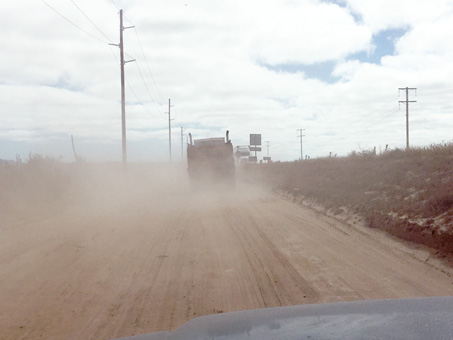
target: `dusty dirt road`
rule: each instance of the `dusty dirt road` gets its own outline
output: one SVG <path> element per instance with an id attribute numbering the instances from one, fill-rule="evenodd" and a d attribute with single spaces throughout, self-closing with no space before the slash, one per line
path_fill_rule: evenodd
<path id="1" fill-rule="evenodd" d="M 37 213 L 28 217 L 2 220 L 0 243 L 0 339 L 105 339 L 164 330 L 172 330 L 194 317 L 214 313 L 277 306 L 352 300 L 453 295 L 453 280 L 452 271 L 430 257 L 428 252 L 405 245 L 378 231 L 356 226 L 347 226 L 259 189 L 241 184 L 234 193 L 224 193 L 220 190 L 190 192 L 183 185 L 168 191 L 136 190 L 125 196 L 103 191 L 78 204 L 70 205 L 53 213 Z"/>

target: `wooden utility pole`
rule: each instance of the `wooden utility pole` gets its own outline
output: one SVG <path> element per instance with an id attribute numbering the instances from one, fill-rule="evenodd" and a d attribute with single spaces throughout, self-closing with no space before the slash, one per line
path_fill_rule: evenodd
<path id="1" fill-rule="evenodd" d="M 409 90 L 415 90 L 415 92 L 417 88 L 410 88 L 406 87 L 404 88 L 400 88 L 397 90 L 404 90 L 406 93 L 406 100 L 404 101 L 399 101 L 399 103 L 405 103 L 406 105 L 406 149 L 409 149 L 409 103 L 417 102 L 415 101 L 409 101 Z"/>
<path id="2" fill-rule="evenodd" d="M 301 155 L 300 160 L 303 160 L 303 137 L 306 135 L 303 135 L 303 131 L 306 129 L 297 129 L 297 130 L 300 134 L 297 136 L 300 138 L 301 150 Z"/>

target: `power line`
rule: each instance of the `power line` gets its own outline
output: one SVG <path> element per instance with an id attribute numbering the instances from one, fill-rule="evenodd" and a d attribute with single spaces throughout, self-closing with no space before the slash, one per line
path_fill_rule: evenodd
<path id="1" fill-rule="evenodd" d="M 149 96 L 151 100 L 151 101 L 155 106 L 158 111 L 159 111 L 159 109 L 151 94 L 147 84 L 143 76 L 142 72 L 138 63 L 136 63 L 137 67 L 138 70 L 141 78 L 143 82 Z"/>
<path id="2" fill-rule="evenodd" d="M 152 103 L 153 103 L 158 113 L 160 110 L 151 93 L 144 77 L 138 62 L 136 62 L 137 69 L 145 87 L 148 94 Z M 133 57 L 126 53 L 124 54 L 135 61 L 137 60 L 133 58 Z"/>
<path id="3" fill-rule="evenodd" d="M 94 35 L 83 29 L 65 16 L 59 12 L 53 7 L 44 0 L 41 0 L 42 2 L 57 14 L 72 25 L 84 33 L 97 40 L 105 44 L 108 44 L 108 42 L 102 40 Z"/>
<path id="4" fill-rule="evenodd" d="M 144 59 L 147 66 L 148 71 L 160 97 L 164 102 L 165 100 L 162 95 L 158 86 L 152 73 L 147 59 L 139 36 L 136 28 L 135 25 L 130 28 L 134 28 L 135 34 L 136 34 L 138 43 Z M 161 111 L 152 95 L 149 87 L 146 81 L 143 73 L 141 68 L 138 61 L 137 63 L 136 61 L 138 71 L 142 81 L 145 87 L 151 101 L 154 105 L 158 113 L 159 112 Z M 124 17 L 132 24 L 133 24 L 131 20 L 124 15 Z M 126 54 L 128 57 L 132 59 L 133 57 L 127 54 Z M 112 3 L 117 7 L 113 0 L 112 1 Z"/>
<path id="5" fill-rule="evenodd" d="M 158 118 L 167 119 L 162 115 L 157 115 L 157 114 L 150 111 L 146 108 L 146 106 L 143 102 L 138 96 L 134 90 L 134 89 L 127 79 L 126 78 L 126 82 L 129 88 L 136 99 L 139 105 L 141 105 L 144 111 L 148 114 L 154 117 Z"/>
<path id="6" fill-rule="evenodd" d="M 135 27 L 135 31 L 140 48 L 146 64 L 147 66 L 148 71 L 160 97 L 162 100 L 163 102 L 164 100 L 164 99 L 162 95 L 151 71 L 149 65 L 148 61 L 144 52 L 144 50 L 136 28 Z"/>
<path id="7" fill-rule="evenodd" d="M 375 127 L 375 124 L 389 119 L 394 117 L 394 113 L 400 110 L 396 107 L 395 107 L 388 110 L 382 112 L 381 111 L 379 116 L 371 117 L 371 118 L 367 116 L 368 117 L 358 120 L 356 120 L 351 124 L 348 125 L 362 126 L 364 125 L 368 126 L 372 126 Z"/>
<path id="8" fill-rule="evenodd" d="M 428 96 L 436 94 L 451 93 L 453 93 L 453 90 L 449 89 L 451 90 L 445 90 L 429 92 L 422 92 L 423 96 Z"/>
<path id="9" fill-rule="evenodd" d="M 120 8 L 114 1 L 115 0 L 111 0 L 111 3 L 116 7 L 119 12 Z"/>
<path id="10" fill-rule="evenodd" d="M 151 112 L 146 109 L 146 107 L 138 96 L 133 88 L 127 79 L 126 78 L 126 82 L 127 84 L 129 89 L 132 93 L 136 99 L 138 103 L 138 104 L 142 106 L 145 112 L 151 115 L 154 115 Z"/>
<path id="11" fill-rule="evenodd" d="M 429 107 L 415 108 L 412 110 L 416 111 L 420 111 L 433 110 L 449 110 L 453 109 L 453 107 L 451 106 L 442 106 L 440 107 Z"/>
<path id="12" fill-rule="evenodd" d="M 112 40 L 96 25 L 84 12 L 74 1 L 75 0 L 70 0 L 72 3 L 84 16 L 101 34 L 111 43 L 112 43 Z"/>
<path id="13" fill-rule="evenodd" d="M 121 7 L 117 5 L 115 1 L 114 0 L 110 0 L 112 5 L 119 11 L 121 11 Z M 134 24 L 127 16 L 124 12 L 123 10 L 123 18 L 127 20 L 133 27 L 134 25 Z"/>
<path id="14" fill-rule="evenodd" d="M 135 61 L 135 58 L 127 53 L 125 52 L 124 51 L 125 56 L 126 56 L 131 59 L 134 59 Z"/>
<path id="15" fill-rule="evenodd" d="M 126 80 L 126 84 L 127 83 L 129 89 L 132 93 L 136 99 L 139 105 L 141 105 L 144 111 L 148 114 L 155 117 L 159 117 L 163 119 L 167 119 L 163 116 L 162 116 L 154 114 L 146 108 L 146 106 L 143 102 L 139 97 L 132 86 L 129 82 L 127 78 Z M 110 48 L 110 50 L 114 59 L 119 66 L 120 64 L 120 62 L 116 56 Z M 158 110 L 157 104 L 156 107 Z"/>

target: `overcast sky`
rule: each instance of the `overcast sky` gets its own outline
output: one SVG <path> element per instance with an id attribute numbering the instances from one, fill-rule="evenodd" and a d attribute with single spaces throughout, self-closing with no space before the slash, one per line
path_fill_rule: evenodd
<path id="1" fill-rule="evenodd" d="M 125 65 L 128 155 L 129 161 L 166 161 L 168 157 L 168 101 L 171 97 L 173 159 L 181 158 L 181 126 L 196 138 L 219 137 L 228 129 L 234 146 L 248 144 L 250 133 L 261 133 L 263 142 L 270 141 L 270 155 L 275 160 L 295 160 L 301 156 L 297 129 L 304 129 L 303 151 L 313 158 L 332 154 L 345 155 L 354 150 L 406 147 L 406 105 L 397 103 L 407 97 L 400 87 L 418 88 L 409 92 L 410 123 L 410 144 L 416 146 L 453 141 L 453 0 L 268 0 L 44 0 L 3 0 L 0 5 L 0 18 L 2 23 L 0 63 L 0 159 L 15 159 L 17 153 L 26 161 L 30 152 L 73 161 L 70 135 L 74 136 L 77 151 L 82 158 L 91 161 L 121 161 L 121 117 L 119 48 L 107 44 L 119 42 L 119 8 L 124 10 L 124 26 L 135 26 L 124 31 L 125 60 L 137 59 Z"/>

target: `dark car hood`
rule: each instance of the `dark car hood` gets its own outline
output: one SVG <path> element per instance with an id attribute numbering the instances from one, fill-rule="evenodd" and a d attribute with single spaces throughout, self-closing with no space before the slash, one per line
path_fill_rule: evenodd
<path id="1" fill-rule="evenodd" d="M 217 339 L 296 339 L 325 340 L 342 339 L 355 340 L 378 339 L 409 339 L 413 340 L 440 339 L 453 339 L 453 297 L 434 297 L 430 298 L 402 299 L 345 302 L 270 308 L 211 315 L 200 317 L 189 321 L 173 332 L 161 332 L 123 338 L 121 340 Z"/>

